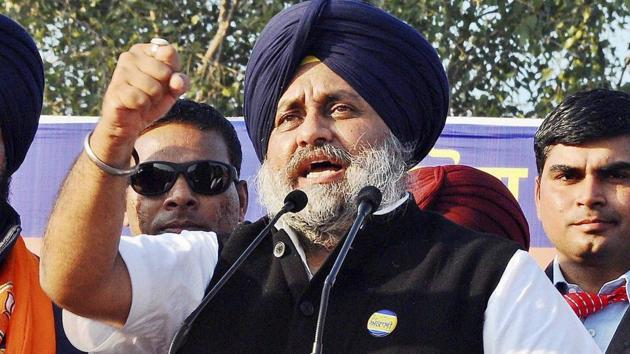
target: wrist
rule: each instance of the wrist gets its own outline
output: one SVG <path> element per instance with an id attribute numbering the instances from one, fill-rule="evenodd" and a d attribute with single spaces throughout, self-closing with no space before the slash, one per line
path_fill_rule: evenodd
<path id="1" fill-rule="evenodd" d="M 113 175 L 125 175 L 121 174 L 108 172 L 106 167 L 104 168 L 100 165 L 106 165 L 115 170 L 130 170 L 132 165 L 131 158 L 133 156 L 137 165 L 137 155 L 134 148 L 135 141 L 137 137 L 133 136 L 122 136 L 111 132 L 97 125 L 95 129 L 86 136 L 83 147 L 90 160 L 102 170 Z"/>
<path id="2" fill-rule="evenodd" d="M 84 142 L 84 150 L 91 162 L 95 164 L 98 168 L 107 173 L 114 176 L 127 176 L 135 172 L 135 166 L 130 168 L 119 168 L 108 164 L 101 160 L 96 154 L 93 150 L 90 143 L 90 139 L 92 135 L 92 131 L 85 136 Z M 131 154 L 135 161 L 137 166 L 139 159 L 136 151 L 133 149 Z"/>

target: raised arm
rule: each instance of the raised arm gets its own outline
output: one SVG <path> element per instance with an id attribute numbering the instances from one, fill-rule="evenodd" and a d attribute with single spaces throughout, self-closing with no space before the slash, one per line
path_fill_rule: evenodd
<path id="1" fill-rule="evenodd" d="M 79 157 L 65 180 L 50 218 L 43 242 L 40 270 L 40 280 L 42 287 L 54 302 L 78 315 L 104 321 L 116 326 L 122 326 L 127 319 L 131 303 L 131 284 L 128 271 L 118 252 L 125 205 L 126 176 L 117 176 L 107 173 L 90 160 L 84 151 Z M 107 165 L 121 169 L 128 169 L 135 140 L 146 126 L 166 113 L 188 86 L 188 80 L 185 75 L 179 73 L 180 63 L 176 50 L 170 45 L 137 44 L 121 55 L 103 101 L 102 116 L 95 128 L 90 140 L 91 147 L 96 156 Z"/>

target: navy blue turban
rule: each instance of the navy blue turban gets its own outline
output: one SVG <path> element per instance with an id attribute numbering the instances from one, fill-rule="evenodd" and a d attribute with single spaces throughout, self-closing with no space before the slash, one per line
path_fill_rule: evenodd
<path id="1" fill-rule="evenodd" d="M 413 155 L 407 163 L 415 164 L 427 155 L 443 129 L 448 109 L 449 93 L 447 77 L 437 53 L 427 40 L 413 28 L 374 6 L 360 1 L 346 0 L 331 1 L 323 0 L 314 0 L 301 3 L 284 10 L 272 18 L 261 34 L 252 52 L 246 71 L 244 91 L 244 112 L 247 129 L 258 157 L 262 161 L 266 154 L 269 137 L 273 128 L 277 104 L 293 77 L 303 58 L 312 54 L 344 80 L 371 105 L 401 142 L 415 144 Z"/>
<path id="2" fill-rule="evenodd" d="M 0 127 L 5 148 L 6 168 L 6 173 L 10 175 L 17 170 L 23 161 L 36 133 L 41 112 L 44 86 L 44 74 L 42 60 L 32 39 L 26 31 L 18 24 L 4 15 L 0 15 Z"/>

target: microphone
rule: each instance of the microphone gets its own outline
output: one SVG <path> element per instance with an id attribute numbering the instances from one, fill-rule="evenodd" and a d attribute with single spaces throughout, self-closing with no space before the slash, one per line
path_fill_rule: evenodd
<path id="1" fill-rule="evenodd" d="M 329 273 L 324 282 L 321 297 L 312 354 L 321 354 L 322 350 L 323 331 L 324 327 L 330 291 L 333 285 L 355 237 L 359 230 L 362 226 L 365 218 L 378 209 L 382 199 L 382 193 L 377 187 L 371 186 L 366 186 L 359 191 L 356 200 L 358 205 L 356 217 L 333 265 Z"/>
<path id="2" fill-rule="evenodd" d="M 305 207 L 308 201 L 308 196 L 302 191 L 298 189 L 292 191 L 285 197 L 283 206 L 268 224 L 256 237 L 237 259 L 234 263 L 204 297 L 197 308 L 185 319 L 173 338 L 169 347 L 168 354 L 176 353 L 180 349 L 188 335 L 192 324 L 211 300 L 219 291 L 247 258 L 266 236 L 281 216 L 289 212 L 299 212 Z"/>
<path id="3" fill-rule="evenodd" d="M 382 194 L 380 190 L 376 187 L 372 186 L 366 186 L 360 190 L 357 196 L 358 214 L 363 213 L 365 217 L 370 214 L 374 211 L 380 206 L 382 199 Z"/>
<path id="4" fill-rule="evenodd" d="M 293 212 L 293 213 L 301 211 L 308 203 L 308 198 L 305 192 L 301 190 L 297 189 L 292 191 L 285 197 L 283 206 L 273 219 L 274 223 L 279 219 L 278 215 L 282 215 L 288 212 Z"/>

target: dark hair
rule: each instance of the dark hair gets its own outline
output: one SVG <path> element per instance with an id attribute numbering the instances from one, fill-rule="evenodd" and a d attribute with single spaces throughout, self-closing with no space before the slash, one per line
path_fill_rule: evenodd
<path id="1" fill-rule="evenodd" d="M 624 92 L 605 89 L 597 89 L 575 93 L 565 98 L 544 120 L 537 131 L 534 138 L 534 147 L 538 174 L 541 174 L 549 151 L 552 146 L 557 144 L 578 145 L 601 139 L 610 138 L 630 134 L 630 94 Z"/>
<path id="2" fill-rule="evenodd" d="M 229 161 L 236 169 L 240 175 L 242 160 L 242 152 L 240 142 L 234 126 L 219 112 L 209 105 L 192 101 L 187 99 L 178 99 L 171 109 L 165 115 L 154 122 L 145 129 L 142 133 L 143 134 L 150 130 L 172 123 L 179 123 L 191 125 L 202 131 L 214 131 L 220 134 L 224 141 L 228 150 Z"/>

